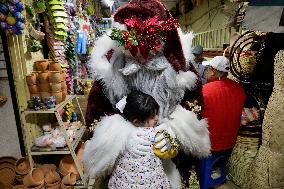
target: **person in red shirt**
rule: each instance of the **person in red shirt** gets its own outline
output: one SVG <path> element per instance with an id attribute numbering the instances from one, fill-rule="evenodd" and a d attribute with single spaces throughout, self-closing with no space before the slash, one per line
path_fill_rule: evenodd
<path id="1" fill-rule="evenodd" d="M 204 106 L 202 112 L 203 117 L 208 119 L 208 128 L 210 133 L 211 149 L 212 152 L 216 151 L 231 150 L 235 145 L 241 120 L 241 115 L 245 100 L 246 96 L 244 90 L 240 84 L 234 81 L 227 78 L 228 73 L 230 69 L 229 61 L 226 57 L 222 56 L 217 56 L 212 59 L 203 63 L 204 65 L 208 66 L 207 79 L 208 83 L 204 85 L 202 90 L 204 99 Z"/>

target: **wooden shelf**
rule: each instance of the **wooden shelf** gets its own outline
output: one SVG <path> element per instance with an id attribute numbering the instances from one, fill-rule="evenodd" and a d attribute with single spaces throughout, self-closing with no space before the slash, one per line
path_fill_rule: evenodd
<path id="1" fill-rule="evenodd" d="M 63 148 L 59 148 L 53 149 L 50 147 L 38 147 L 34 145 L 33 145 L 31 149 L 31 155 L 43 155 L 60 154 L 70 154 L 70 151 L 68 146 L 67 146 Z M 76 130 L 76 134 L 75 138 L 72 142 L 72 147 L 74 151 L 77 147 L 83 135 L 86 130 L 86 126 L 82 127 L 78 130 Z"/>
<path id="2" fill-rule="evenodd" d="M 63 108 L 65 105 L 76 97 L 75 95 L 68 95 L 64 101 L 57 105 L 56 106 L 55 108 L 47 109 L 34 110 L 32 109 L 26 109 L 24 112 L 24 114 L 35 114 L 54 113 L 59 110 Z"/>

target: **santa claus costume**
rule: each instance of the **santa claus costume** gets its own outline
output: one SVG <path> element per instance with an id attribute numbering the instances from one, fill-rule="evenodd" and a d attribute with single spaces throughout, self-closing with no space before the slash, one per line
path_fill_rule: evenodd
<path id="1" fill-rule="evenodd" d="M 199 117 L 201 101 L 201 82 L 189 61 L 192 34 L 184 35 L 176 26 L 176 24 L 169 12 L 159 0 L 132 0 L 123 7 L 119 8 L 114 15 L 114 22 L 112 31 L 97 40 L 95 45 L 90 63 L 93 71 L 95 80 L 88 99 L 88 104 L 86 118 L 87 125 L 90 126 L 95 119 L 102 120 L 95 129 L 93 138 L 87 142 L 84 154 L 84 161 L 87 175 L 92 178 L 110 174 L 119 155 L 123 153 L 126 148 L 127 139 L 131 132 L 126 121 L 120 116 L 115 107 L 118 102 L 132 90 L 137 90 L 150 95 L 156 100 L 160 107 L 159 117 L 161 121 L 161 129 L 166 131 L 179 142 L 182 151 L 187 154 L 191 154 L 198 157 L 208 156 L 210 153 L 210 141 L 206 120 Z M 181 188 L 181 179 L 179 173 L 171 159 L 165 159 L 163 162 L 163 167 L 170 182 L 171 188 L 176 189 Z M 158 39 L 151 38 L 153 33 Z M 180 36 L 183 39 L 181 44 Z M 122 34 L 121 38 L 118 37 Z"/>

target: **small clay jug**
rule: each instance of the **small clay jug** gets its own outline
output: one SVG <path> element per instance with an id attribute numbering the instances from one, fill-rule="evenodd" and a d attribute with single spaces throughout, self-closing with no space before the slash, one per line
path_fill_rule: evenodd
<path id="1" fill-rule="evenodd" d="M 50 84 L 48 83 L 41 83 L 40 85 L 39 83 L 39 88 L 40 92 L 49 92 L 50 90 Z"/>
<path id="2" fill-rule="evenodd" d="M 30 94 L 35 94 L 39 93 L 39 90 L 38 85 L 32 84 L 34 85 L 28 85 L 29 90 Z"/>
<path id="3" fill-rule="evenodd" d="M 51 93 L 49 92 L 40 92 L 41 100 L 44 101 L 45 99 L 46 98 L 51 96 Z"/>
<path id="4" fill-rule="evenodd" d="M 52 184 L 58 182 L 60 179 L 60 175 L 54 170 L 50 170 L 47 174 L 46 172 L 45 179 L 45 183 L 50 184 Z"/>
<path id="5" fill-rule="evenodd" d="M 26 175 L 31 169 L 29 161 L 27 157 L 21 157 L 23 158 L 18 159 L 16 163 L 15 164 L 15 170 L 17 174 L 22 175 Z"/>
<path id="6" fill-rule="evenodd" d="M 62 102 L 62 91 L 58 91 L 54 92 L 52 90 L 51 95 L 55 97 L 56 101 L 56 104 L 58 104 Z"/>
<path id="7" fill-rule="evenodd" d="M 66 71 L 62 70 L 61 73 L 61 80 L 64 81 L 66 80 Z"/>
<path id="8" fill-rule="evenodd" d="M 24 177 L 23 181 L 24 185 L 31 188 L 32 186 L 33 188 L 43 184 L 44 182 L 44 175 L 41 169 L 37 168 L 32 170 Z"/>
<path id="9" fill-rule="evenodd" d="M 64 82 L 61 82 L 61 90 L 63 91 L 67 91 L 67 86 L 66 81 L 62 81 Z"/>
<path id="10" fill-rule="evenodd" d="M 61 87 L 63 82 L 60 82 L 56 83 L 52 83 L 50 84 L 51 88 L 51 91 L 57 92 L 55 91 L 61 91 L 62 90 Z"/>

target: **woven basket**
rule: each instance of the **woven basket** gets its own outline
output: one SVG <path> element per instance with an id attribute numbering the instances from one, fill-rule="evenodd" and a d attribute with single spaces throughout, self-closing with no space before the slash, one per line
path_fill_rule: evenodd
<path id="1" fill-rule="evenodd" d="M 260 138 L 256 137 L 248 136 L 238 136 L 236 144 L 233 150 L 230 158 L 228 162 L 228 175 L 229 177 L 234 183 L 242 188 L 245 188 L 244 185 L 247 181 L 248 175 L 250 171 L 249 167 L 253 161 L 258 151 L 260 142 Z"/>

